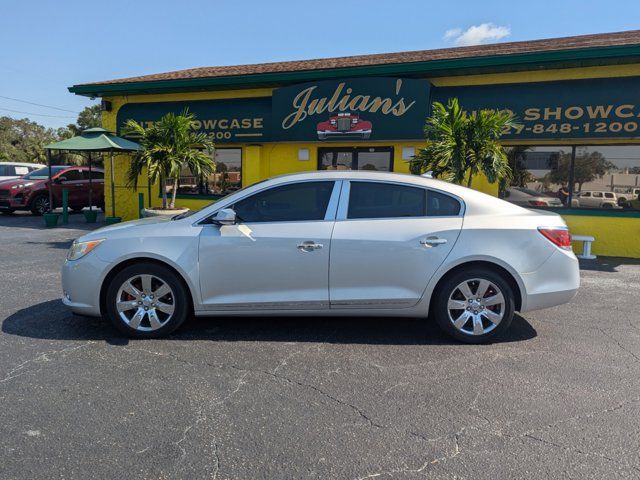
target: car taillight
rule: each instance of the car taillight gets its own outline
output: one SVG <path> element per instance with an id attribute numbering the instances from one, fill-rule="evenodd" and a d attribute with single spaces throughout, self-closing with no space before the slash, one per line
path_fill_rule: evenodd
<path id="1" fill-rule="evenodd" d="M 539 206 L 543 207 L 548 205 L 547 204 L 545 201 L 535 200 L 530 200 L 529 203 L 530 205 L 535 206 Z"/>
<path id="2" fill-rule="evenodd" d="M 564 228 L 554 227 L 538 227 L 538 231 L 550 241 L 560 248 L 567 250 L 571 250 L 571 235 L 568 229 Z"/>

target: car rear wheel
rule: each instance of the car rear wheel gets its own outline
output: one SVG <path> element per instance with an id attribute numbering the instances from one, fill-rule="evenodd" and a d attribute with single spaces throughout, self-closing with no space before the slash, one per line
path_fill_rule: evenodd
<path id="1" fill-rule="evenodd" d="M 447 333 L 456 339 L 466 343 L 484 343 L 489 342 L 502 335 L 509 327 L 513 318 L 515 306 L 514 293 L 508 282 L 498 273 L 490 269 L 478 268 L 469 268 L 455 273 L 444 280 L 436 293 L 432 311 L 440 327 Z"/>
<path id="2" fill-rule="evenodd" d="M 125 268 L 113 278 L 107 289 L 106 298 L 106 315 L 116 328 L 128 336 L 134 338 L 156 338 L 165 336 L 177 329 L 186 319 L 190 310 L 187 290 L 179 277 L 171 269 L 152 263 L 139 263 Z"/>
<path id="3" fill-rule="evenodd" d="M 31 211 L 34 215 L 38 215 L 40 216 L 46 213 L 50 210 L 50 206 L 49 199 L 48 195 L 38 195 L 31 203 Z"/>

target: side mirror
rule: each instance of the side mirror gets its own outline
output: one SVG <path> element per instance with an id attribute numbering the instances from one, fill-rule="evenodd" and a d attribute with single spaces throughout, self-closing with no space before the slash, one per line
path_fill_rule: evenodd
<path id="1" fill-rule="evenodd" d="M 218 211 L 211 219 L 213 223 L 220 225 L 232 225 L 236 223 L 237 218 L 236 213 L 233 209 L 229 208 L 225 208 Z"/>
<path id="2" fill-rule="evenodd" d="M 55 179 L 55 183 L 61 183 L 68 180 L 67 179 L 65 176 L 60 176 Z"/>

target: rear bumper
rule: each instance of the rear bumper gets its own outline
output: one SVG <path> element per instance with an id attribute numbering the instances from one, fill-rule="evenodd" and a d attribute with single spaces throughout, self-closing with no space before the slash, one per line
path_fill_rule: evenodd
<path id="1" fill-rule="evenodd" d="M 579 263 L 572 251 L 563 251 L 558 249 L 543 264 L 539 269 L 534 272 L 522 274 L 521 278 L 524 285 L 521 312 L 525 312 L 552 307 L 570 302 L 577 293 L 580 283 Z"/>

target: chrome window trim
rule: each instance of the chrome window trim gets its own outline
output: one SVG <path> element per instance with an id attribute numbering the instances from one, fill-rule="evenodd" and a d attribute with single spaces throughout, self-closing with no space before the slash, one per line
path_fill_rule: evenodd
<path id="1" fill-rule="evenodd" d="M 343 181 L 339 180 L 334 182 L 334 186 L 332 192 L 325 214 L 324 221 L 335 221 L 339 203 Z"/>
<path id="2" fill-rule="evenodd" d="M 341 183 L 343 183 L 340 197 L 340 201 L 337 212 L 336 217 L 336 221 L 341 221 L 346 219 L 347 215 L 348 207 L 348 203 L 350 195 L 350 188 L 351 180 L 346 180 Z"/>

